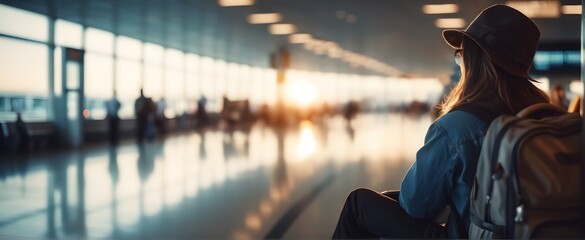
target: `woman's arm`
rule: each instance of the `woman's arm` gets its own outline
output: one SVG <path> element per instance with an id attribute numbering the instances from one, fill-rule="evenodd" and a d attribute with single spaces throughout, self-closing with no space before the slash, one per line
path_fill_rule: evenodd
<path id="1" fill-rule="evenodd" d="M 416 160 L 407 173 L 402 182 L 400 196 L 400 205 L 411 217 L 426 219 L 433 219 L 438 216 L 448 203 L 448 195 L 452 186 L 450 179 L 452 179 L 451 173 L 452 165 L 456 156 L 456 149 L 444 128 L 439 121 L 432 124 L 427 132 L 424 146 L 417 153 Z"/>

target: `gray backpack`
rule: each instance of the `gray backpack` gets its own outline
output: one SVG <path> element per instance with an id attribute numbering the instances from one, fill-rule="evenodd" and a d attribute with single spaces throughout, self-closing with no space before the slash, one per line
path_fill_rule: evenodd
<path id="1" fill-rule="evenodd" d="M 468 232 L 471 239 L 514 238 L 557 238 L 562 237 L 577 238 L 582 236 L 582 200 L 581 196 L 582 188 L 581 180 L 583 160 L 582 139 L 582 119 L 577 113 L 571 114 L 553 105 L 544 103 L 530 106 L 514 116 L 501 116 L 492 121 L 483 143 L 473 187 L 470 198 L 470 227 Z"/>

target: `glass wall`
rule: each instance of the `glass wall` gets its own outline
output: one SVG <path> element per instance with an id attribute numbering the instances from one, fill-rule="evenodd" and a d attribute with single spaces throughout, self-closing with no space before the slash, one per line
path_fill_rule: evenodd
<path id="1" fill-rule="evenodd" d="M 0 37 L 0 99 L 3 99 L 3 105 L 0 111 L 0 121 L 14 121 L 16 118 L 16 113 L 22 113 L 23 120 L 28 121 L 43 121 L 47 119 L 48 73 L 48 49 L 46 45 L 32 42 L 28 42 Z"/>
<path id="2" fill-rule="evenodd" d="M 185 97 L 184 60 L 184 53 L 175 49 L 167 49 L 165 52 L 165 68 L 166 72 L 165 79 L 165 93 L 166 109 L 158 110 L 164 112 L 165 117 L 169 118 L 173 118 L 184 113 L 185 109 L 184 101 Z"/>
<path id="3" fill-rule="evenodd" d="M 121 108 L 119 113 L 119 117 L 123 119 L 132 118 L 134 117 L 134 101 L 140 96 L 141 82 L 141 66 L 139 61 L 120 58 L 116 60 L 116 81 L 115 88 L 117 97 L 121 104 Z"/>
<path id="4" fill-rule="evenodd" d="M 165 92 L 164 83 L 163 85 L 164 73 L 163 65 L 164 59 L 164 48 L 160 45 L 149 43 L 144 43 L 144 79 L 143 88 L 145 96 L 149 96 L 157 100 L 163 97 Z"/>
<path id="5" fill-rule="evenodd" d="M 73 48 L 77 49 L 81 49 L 83 44 L 82 42 L 83 36 L 83 27 L 79 24 L 63 20 L 58 19 L 55 23 L 55 43 L 59 46 Z"/>
<path id="6" fill-rule="evenodd" d="M 62 47 L 85 50 L 84 68 L 85 118 L 98 120 L 106 117 L 106 102 L 115 96 L 122 104 L 119 114 L 122 119 L 134 118 L 134 102 L 140 95 L 140 90 L 154 101 L 164 100 L 162 111 L 166 117 L 171 118 L 196 111 L 197 102 L 202 96 L 207 99 L 206 109 L 211 112 L 221 112 L 223 96 L 233 100 L 248 100 L 253 111 L 262 105 L 275 106 L 277 101 L 277 74 L 274 69 L 255 67 L 194 54 L 129 37 L 59 19 L 55 21 L 55 49 L 49 49 L 49 21 L 46 16 L 6 6 L 0 4 L 0 33 L 6 35 L 0 39 L 0 121 L 12 121 L 16 116 L 15 112 L 22 112 L 26 120 L 48 121 L 48 97 L 51 90 L 57 96 L 61 96 L 61 71 Z M 326 105 L 341 106 L 352 100 L 366 102 L 377 108 L 390 104 L 402 104 L 406 101 L 430 101 L 442 91 L 442 85 L 433 79 L 405 80 L 383 77 L 290 70 L 287 75 L 283 98 L 287 105 L 304 108 Z M 54 83 L 53 89 L 49 89 L 49 52 L 54 53 L 53 64 Z M 565 62 L 571 63 L 577 61 L 573 55 L 562 55 Z M 539 55 L 539 58 L 557 59 L 557 55 L 548 57 Z"/>
<path id="7" fill-rule="evenodd" d="M 114 51 L 114 35 L 106 31 L 93 28 L 87 28 L 85 32 L 85 48 L 86 52 L 85 57 L 85 74 L 84 78 L 85 84 L 85 107 L 88 111 L 87 118 L 92 119 L 104 119 L 106 116 L 106 102 L 113 97 L 114 87 L 114 61 L 112 55 Z"/>
<path id="8" fill-rule="evenodd" d="M 48 47 L 40 42 L 46 42 L 48 38 L 48 18 L 42 15 L 0 4 L 0 33 L 7 35 L 32 40 L 28 41 L 18 40 L 14 38 L 0 37 L 0 121 L 15 121 L 17 112 L 21 113 L 24 121 L 43 121 L 47 119 L 48 93 Z"/>
<path id="9" fill-rule="evenodd" d="M 48 39 L 48 23 L 49 21 L 47 17 L 43 15 L 27 11 L 0 4 L 0 33 L 4 34 L 37 41 L 46 42 Z"/>
<path id="10" fill-rule="evenodd" d="M 85 106 L 89 113 L 88 118 L 93 119 L 104 119 L 106 116 L 105 102 L 113 97 L 113 92 L 114 88 L 113 81 L 113 60 L 111 56 L 104 55 L 90 52 L 87 52 L 85 56 Z"/>

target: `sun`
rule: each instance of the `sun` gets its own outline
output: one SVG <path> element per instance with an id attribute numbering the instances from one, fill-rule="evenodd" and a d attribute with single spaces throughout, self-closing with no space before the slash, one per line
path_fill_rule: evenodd
<path id="1" fill-rule="evenodd" d="M 286 94 L 288 101 L 293 103 L 301 107 L 307 107 L 314 103 L 317 100 L 318 94 L 317 90 L 315 86 L 305 81 L 293 81 L 286 84 Z"/>

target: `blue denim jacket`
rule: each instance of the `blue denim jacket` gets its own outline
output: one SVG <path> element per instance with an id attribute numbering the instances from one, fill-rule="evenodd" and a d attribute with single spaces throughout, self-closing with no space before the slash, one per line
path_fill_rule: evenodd
<path id="1" fill-rule="evenodd" d="M 488 126 L 479 118 L 469 113 L 462 111 L 453 111 L 446 114 L 434 122 L 429 128 L 426 135 L 424 145 L 417 153 L 415 162 L 411 167 L 402 182 L 400 196 L 400 205 L 411 217 L 427 219 L 435 219 L 451 200 L 456 210 L 463 219 L 465 227 L 469 227 L 469 197 L 474 177 L 476 173 L 477 163 L 484 136 Z"/>

